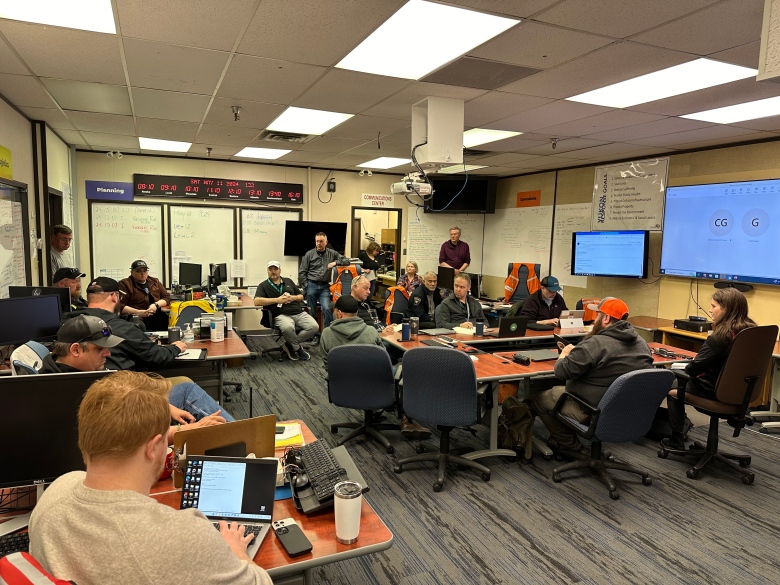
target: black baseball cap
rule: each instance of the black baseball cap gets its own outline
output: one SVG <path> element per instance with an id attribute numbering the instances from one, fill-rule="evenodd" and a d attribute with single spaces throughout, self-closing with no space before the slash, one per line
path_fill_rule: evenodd
<path id="1" fill-rule="evenodd" d="M 117 281 L 108 277 L 98 277 L 89 283 L 87 289 L 87 293 L 102 293 L 121 292 Z"/>
<path id="2" fill-rule="evenodd" d="M 80 315 L 69 319 L 61 326 L 57 334 L 57 341 L 65 343 L 78 343 L 87 342 L 92 343 L 101 347 L 109 348 L 114 347 L 124 340 L 120 337 L 113 335 L 111 329 L 104 320 L 92 315 Z"/>
<path id="3" fill-rule="evenodd" d="M 54 275 L 52 282 L 56 283 L 65 278 L 74 279 L 84 277 L 87 275 L 82 273 L 79 268 L 69 267 L 65 267 L 57 270 Z"/>
<path id="4" fill-rule="evenodd" d="M 140 268 L 144 268 L 148 269 L 148 267 L 147 263 L 143 260 L 138 260 L 134 261 L 131 265 L 131 270 L 135 270 Z"/>
<path id="5" fill-rule="evenodd" d="M 345 313 L 354 314 L 358 313 L 358 303 L 356 299 L 350 295 L 343 295 L 339 297 L 335 304 L 335 308 Z"/>

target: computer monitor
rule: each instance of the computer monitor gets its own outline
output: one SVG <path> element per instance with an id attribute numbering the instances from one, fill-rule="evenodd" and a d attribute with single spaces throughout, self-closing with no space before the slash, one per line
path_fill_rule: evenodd
<path id="1" fill-rule="evenodd" d="M 61 312 L 66 313 L 71 310 L 70 289 L 66 287 L 45 287 L 23 286 L 9 286 L 9 298 L 18 298 L 34 296 L 51 295 L 57 295 L 60 299 Z"/>
<path id="2" fill-rule="evenodd" d="M 202 283 L 202 264 L 184 263 L 182 261 L 179 265 L 179 277 L 178 284 L 185 285 L 200 286 Z"/>
<path id="3" fill-rule="evenodd" d="M 91 384 L 109 373 L 105 371 L 95 372 L 59 374 L 45 374 L 34 376 L 3 376 L 0 380 L 0 412 L 11 413 L 0 426 L 0 488 L 35 485 L 49 483 L 61 475 L 85 468 L 78 445 L 77 424 L 77 412 L 83 396 Z"/>
<path id="4" fill-rule="evenodd" d="M 219 264 L 209 264 L 210 275 L 213 280 L 213 283 L 215 286 L 226 282 L 228 278 L 227 275 L 227 263 L 223 263 Z"/>
<path id="5" fill-rule="evenodd" d="M 470 293 L 475 299 L 479 299 L 480 295 L 480 275 L 472 273 L 467 273 L 471 280 L 471 286 Z"/>
<path id="6" fill-rule="evenodd" d="M 5 299 L 0 299 L 0 345 L 19 345 L 31 340 L 40 341 L 50 341 L 55 339 L 60 325 L 61 314 L 59 294 Z"/>
<path id="7" fill-rule="evenodd" d="M 438 281 L 437 286 L 441 288 L 449 290 L 453 290 L 454 284 L 454 268 L 439 266 L 437 276 Z"/>

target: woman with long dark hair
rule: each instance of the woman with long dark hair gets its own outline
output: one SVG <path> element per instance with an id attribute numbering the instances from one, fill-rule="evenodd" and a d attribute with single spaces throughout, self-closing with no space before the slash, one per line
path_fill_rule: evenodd
<path id="1" fill-rule="evenodd" d="M 705 398 L 715 399 L 715 385 L 728 356 L 734 339 L 738 333 L 747 328 L 756 326 L 755 322 L 749 318 L 747 298 L 740 292 L 731 287 L 717 290 L 711 299 L 711 313 L 713 321 L 713 329 L 694 359 L 684 369 L 690 380 L 678 379 L 677 397 L 669 396 L 667 402 L 672 435 L 671 439 L 663 439 L 662 444 L 667 448 L 684 449 L 685 396 L 686 392 Z"/>

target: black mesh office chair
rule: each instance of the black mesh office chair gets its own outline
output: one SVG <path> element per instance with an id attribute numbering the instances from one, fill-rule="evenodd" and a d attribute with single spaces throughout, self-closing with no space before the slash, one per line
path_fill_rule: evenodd
<path id="1" fill-rule="evenodd" d="M 441 491 L 447 464 L 452 463 L 480 471 L 483 481 L 489 481 L 491 473 L 490 469 L 474 461 L 450 453 L 450 433 L 454 428 L 468 426 L 478 422 L 478 400 L 476 374 L 473 363 L 467 354 L 447 348 L 417 347 L 406 352 L 403 359 L 403 408 L 408 417 L 426 423 L 435 424 L 441 433 L 439 452 L 420 454 L 399 460 L 394 467 L 395 473 L 401 473 L 403 466 L 416 461 L 438 461 L 438 477 L 432 488 L 437 492 Z"/>
<path id="2" fill-rule="evenodd" d="M 744 426 L 751 426 L 754 421 L 747 413 L 750 402 L 757 399 L 762 389 L 764 377 L 767 373 L 778 332 L 776 325 L 749 328 L 741 331 L 734 339 L 726 362 L 718 378 L 715 389 L 716 400 L 699 397 L 686 391 L 685 402 L 710 417 L 707 445 L 696 441 L 688 450 L 672 449 L 663 446 L 657 455 L 664 459 L 670 454 L 683 457 L 692 457 L 698 459 L 697 463 L 687 471 L 687 476 L 692 479 L 697 478 L 702 469 L 714 461 L 720 462 L 742 475 L 742 483 L 753 484 L 754 474 L 745 468 L 751 464 L 750 455 L 722 452 L 718 450 L 719 437 L 718 432 L 720 418 L 734 428 L 733 437 L 737 437 Z M 672 390 L 669 394 L 676 397 L 678 391 Z M 678 376 L 685 377 L 684 372 L 676 372 Z"/>
<path id="3" fill-rule="evenodd" d="M 271 315 L 270 311 L 263 309 L 261 317 L 261 324 L 272 332 L 267 335 L 261 335 L 260 337 L 270 337 L 277 343 L 276 347 L 263 348 L 258 351 L 258 356 L 272 355 L 276 354 L 278 357 L 277 361 L 282 363 L 285 352 L 282 346 L 285 342 L 280 329 L 274 326 L 271 319 Z"/>

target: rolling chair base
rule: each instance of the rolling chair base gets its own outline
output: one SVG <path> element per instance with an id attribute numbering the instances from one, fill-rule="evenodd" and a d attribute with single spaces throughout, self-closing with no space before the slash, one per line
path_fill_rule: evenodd
<path id="1" fill-rule="evenodd" d="M 652 481 L 647 472 L 640 469 L 629 464 L 609 459 L 610 455 L 605 452 L 605 457 L 598 459 L 591 458 L 573 461 L 554 469 L 552 475 L 552 479 L 557 483 L 562 481 L 560 474 L 564 472 L 576 469 L 590 469 L 597 473 L 602 481 L 607 485 L 609 489 L 610 497 L 615 500 L 620 498 L 617 490 L 617 486 L 608 469 L 618 470 L 636 474 L 641 476 L 643 485 L 651 485 Z"/>
<path id="2" fill-rule="evenodd" d="M 385 423 L 378 424 L 373 422 L 373 411 L 367 411 L 365 414 L 365 422 L 361 423 L 355 422 L 344 422 L 331 424 L 331 433 L 336 433 L 339 428 L 345 428 L 354 429 L 345 436 L 339 439 L 337 444 L 340 446 L 352 439 L 359 436 L 364 435 L 374 439 L 385 447 L 387 453 L 390 454 L 394 453 L 394 449 L 389 440 L 378 431 L 385 430 L 400 430 L 401 426 L 397 424 Z"/>

